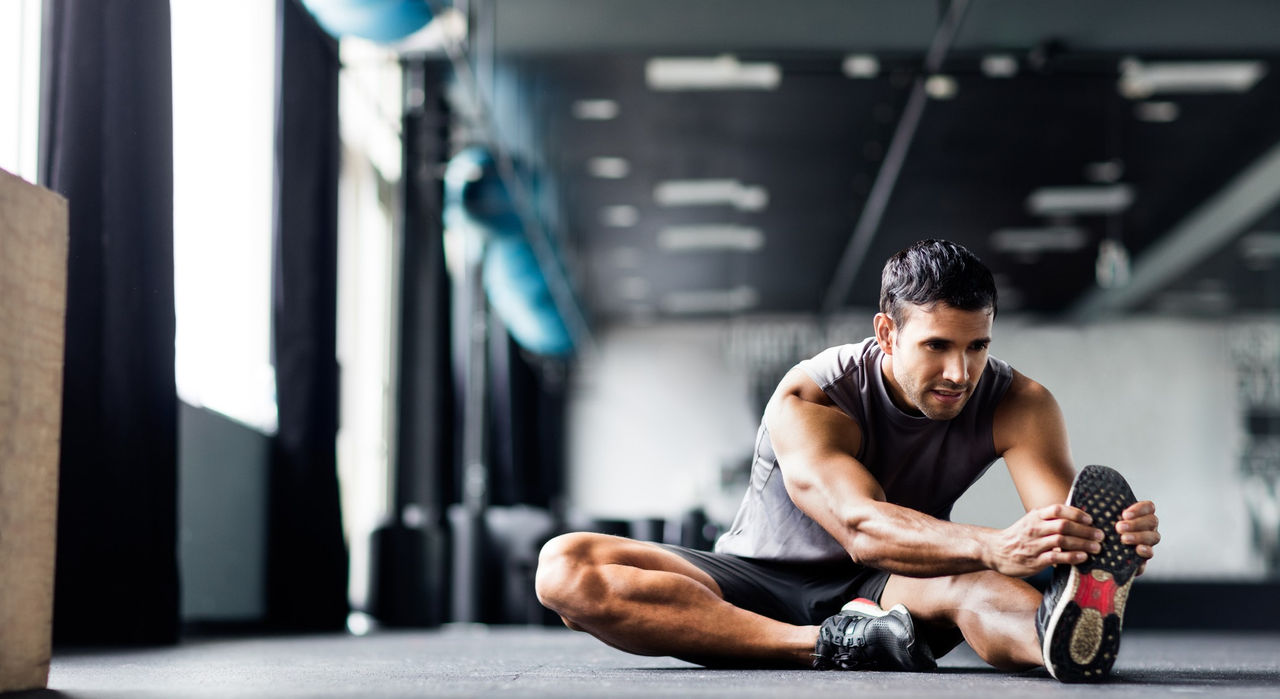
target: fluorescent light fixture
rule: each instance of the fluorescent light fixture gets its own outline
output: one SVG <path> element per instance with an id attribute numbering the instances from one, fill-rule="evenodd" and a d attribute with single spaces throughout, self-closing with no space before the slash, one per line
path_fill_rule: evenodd
<path id="1" fill-rule="evenodd" d="M 1165 101 L 1144 101 L 1135 105 L 1134 110 L 1135 117 L 1141 121 L 1152 123 L 1167 123 L 1175 121 L 1179 117 L 1180 110 L 1176 103 Z"/>
<path id="2" fill-rule="evenodd" d="M 598 121 L 605 121 L 617 118 L 620 112 L 619 104 L 615 101 L 610 99 L 582 99 L 574 102 L 572 108 L 573 116 L 579 120 Z"/>
<path id="3" fill-rule="evenodd" d="M 649 297 L 651 286 L 649 280 L 643 277 L 632 276 L 621 279 L 618 284 L 618 290 L 621 297 L 631 301 L 641 301 L 645 300 Z"/>
<path id="4" fill-rule="evenodd" d="M 754 287 L 743 285 L 729 289 L 720 289 L 672 292 L 665 295 L 660 302 L 663 311 L 673 314 L 696 314 L 741 312 L 755 307 L 759 302 L 759 294 Z"/>
<path id="5" fill-rule="evenodd" d="M 706 179 L 704 180 L 670 180 L 659 183 L 654 189 L 654 199 L 658 205 L 666 207 L 720 205 L 731 205 L 740 210 L 747 211 L 759 211 L 764 209 L 768 202 L 768 194 L 766 188 L 759 186 L 748 186 L 732 179 Z"/>
<path id="6" fill-rule="evenodd" d="M 1050 226 L 1039 228 L 1007 228 L 998 230 L 991 235 L 990 243 L 997 252 L 1028 255 L 1052 252 L 1073 252 L 1082 249 L 1088 243 L 1088 237 L 1081 229 L 1071 226 Z"/>
<path id="7" fill-rule="evenodd" d="M 622 228 L 634 227 L 639 222 L 639 212 L 636 207 L 629 205 L 615 205 L 604 207 L 601 211 L 601 220 L 603 224 L 609 227 Z"/>
<path id="8" fill-rule="evenodd" d="M 1019 68 L 1017 60 L 1011 55 L 1007 54 L 990 54 L 983 57 L 981 64 L 981 70 L 987 77 L 998 78 L 1006 78 L 1015 76 Z"/>
<path id="9" fill-rule="evenodd" d="M 954 98 L 958 91 L 958 85 L 954 78 L 950 76 L 941 74 L 937 74 L 929 77 L 925 82 L 925 90 L 928 95 L 934 99 L 939 100 L 948 100 Z"/>
<path id="10" fill-rule="evenodd" d="M 646 79 L 649 89 L 667 91 L 692 90 L 722 90 L 745 89 L 768 90 L 777 89 L 781 81 L 781 69 L 777 64 L 767 62 L 743 63 L 731 55 L 722 55 L 711 58 L 651 58 L 646 65 Z"/>
<path id="11" fill-rule="evenodd" d="M 604 179 L 622 179 L 628 176 L 630 169 L 629 161 L 623 158 L 615 157 L 597 157 L 587 160 L 587 170 L 591 176 Z"/>
<path id="12" fill-rule="evenodd" d="M 1086 179 L 1094 183 L 1107 184 L 1118 182 L 1123 175 L 1124 169 L 1124 162 L 1118 158 L 1110 160 L 1090 163 L 1085 166 L 1084 172 Z"/>
<path id="13" fill-rule="evenodd" d="M 682 252 L 704 250 L 730 250 L 748 252 L 756 251 L 763 247 L 765 239 L 764 233 L 757 228 L 726 224 L 697 224 L 693 225 L 671 226 L 663 229 L 659 232 L 657 242 L 660 249 L 671 252 Z"/>
<path id="14" fill-rule="evenodd" d="M 1197 61 L 1144 63 L 1136 59 L 1126 59 L 1121 64 L 1121 75 L 1118 87 L 1120 94 L 1131 99 L 1144 99 L 1156 94 L 1181 93 L 1247 92 L 1267 71 L 1267 65 L 1260 61 Z"/>
<path id="15" fill-rule="evenodd" d="M 1280 231 L 1259 231 L 1242 236 L 1238 244 L 1238 251 L 1248 267 L 1255 270 L 1269 269 L 1280 256 Z"/>
<path id="16" fill-rule="evenodd" d="M 877 77 L 880 71 L 880 63 L 874 55 L 866 54 L 853 54 L 845 57 L 842 63 L 842 70 L 845 76 L 852 78 L 864 79 Z"/>
<path id="17" fill-rule="evenodd" d="M 1100 215 L 1120 213 L 1126 210 L 1133 202 L 1133 190 L 1128 184 L 1113 184 L 1112 185 L 1086 186 L 1046 187 L 1034 191 L 1029 195 L 1026 205 L 1030 214 L 1045 216 L 1072 215 Z"/>
<path id="18" fill-rule="evenodd" d="M 613 250 L 612 255 L 613 264 L 620 269 L 635 269 L 641 266 L 643 258 L 642 254 L 637 248 L 631 247 L 619 247 Z"/>

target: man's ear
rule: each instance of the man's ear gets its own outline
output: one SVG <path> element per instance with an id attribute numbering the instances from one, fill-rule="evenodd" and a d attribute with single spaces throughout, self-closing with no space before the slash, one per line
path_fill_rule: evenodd
<path id="1" fill-rule="evenodd" d="M 893 320 L 888 314 L 882 313 L 878 313 L 874 318 L 875 339 L 882 350 L 886 355 L 893 355 L 893 341 L 896 328 Z"/>

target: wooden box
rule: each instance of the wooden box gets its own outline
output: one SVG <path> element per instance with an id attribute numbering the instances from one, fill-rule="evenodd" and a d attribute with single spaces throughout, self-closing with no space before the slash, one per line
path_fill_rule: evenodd
<path id="1" fill-rule="evenodd" d="M 59 453 L 60 443 L 68 233 L 67 202 L 59 196 L 0 169 L 0 691 L 42 688 L 47 685 L 51 647 Z"/>

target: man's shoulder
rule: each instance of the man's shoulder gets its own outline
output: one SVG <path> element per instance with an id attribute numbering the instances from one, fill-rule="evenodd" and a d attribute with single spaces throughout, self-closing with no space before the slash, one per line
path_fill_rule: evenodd
<path id="1" fill-rule="evenodd" d="M 1001 405 L 1010 404 L 1016 404 L 1021 407 L 1029 407 L 1053 400 L 1052 394 L 1045 386 L 1010 367 L 1011 376 L 1008 388 L 1001 401 Z"/>
<path id="2" fill-rule="evenodd" d="M 993 425 L 999 452 L 1019 441 L 1021 436 L 1038 434 L 1045 424 L 1061 422 L 1062 417 L 1060 408 L 1052 393 L 1042 384 L 1014 370 L 1008 389 L 997 405 Z"/>
<path id="3" fill-rule="evenodd" d="M 831 346 L 800 362 L 799 366 L 815 380 L 819 385 L 826 386 L 848 375 L 851 371 L 864 369 L 870 358 L 878 348 L 873 337 L 862 341 Z"/>

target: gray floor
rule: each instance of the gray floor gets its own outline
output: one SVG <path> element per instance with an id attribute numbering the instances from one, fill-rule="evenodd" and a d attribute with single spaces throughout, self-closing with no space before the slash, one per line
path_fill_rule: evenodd
<path id="1" fill-rule="evenodd" d="M 922 696 L 1144 696 L 1173 693 L 1280 697 L 1280 634 L 1127 632 L 1112 683 L 1100 686 L 1060 686 L 1041 670 L 1012 675 L 987 668 L 965 645 L 941 660 L 939 672 L 924 674 L 823 672 L 763 670 L 709 670 L 671 659 L 635 657 L 609 648 L 587 636 L 559 629 L 508 627 L 459 627 L 436 631 L 375 633 L 365 637 L 335 636 L 196 641 L 165 649 L 60 652 L 53 659 L 49 690 L 12 695 L 25 699 L 59 697 L 74 699 L 174 697 L 451 697 L 470 696 L 553 697 L 841 697 L 863 695 L 907 697 Z"/>

